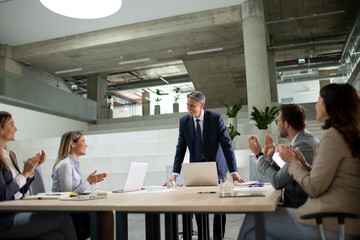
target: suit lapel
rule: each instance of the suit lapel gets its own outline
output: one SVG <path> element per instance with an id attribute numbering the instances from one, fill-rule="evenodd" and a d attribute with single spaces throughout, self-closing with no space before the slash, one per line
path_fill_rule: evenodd
<path id="1" fill-rule="evenodd" d="M 208 130 L 211 122 L 210 117 L 210 116 L 209 112 L 204 109 L 204 116 L 203 133 L 203 139 L 202 143 L 204 147 L 205 142 L 207 138 Z"/>

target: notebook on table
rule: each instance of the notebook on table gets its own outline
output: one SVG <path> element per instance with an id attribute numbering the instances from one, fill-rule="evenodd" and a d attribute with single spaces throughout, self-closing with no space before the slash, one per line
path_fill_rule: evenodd
<path id="1" fill-rule="evenodd" d="M 218 178 L 216 162 L 196 162 L 194 163 L 183 163 L 182 165 L 182 169 L 184 180 L 184 185 L 187 186 L 217 186 L 218 184 Z"/>
<path id="2" fill-rule="evenodd" d="M 128 174 L 124 188 L 122 189 L 116 190 L 112 192 L 116 193 L 125 192 L 137 191 L 142 189 L 145 176 L 148 164 L 149 163 L 146 163 L 132 162 Z"/>

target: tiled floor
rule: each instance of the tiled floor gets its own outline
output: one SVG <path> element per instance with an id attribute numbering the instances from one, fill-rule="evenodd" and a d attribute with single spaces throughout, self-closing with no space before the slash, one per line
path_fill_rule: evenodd
<path id="1" fill-rule="evenodd" d="M 128 235 L 130 240 L 145 240 L 145 214 L 128 214 L 128 224 L 129 228 Z M 245 214 L 227 214 L 227 218 L 225 236 L 224 240 L 233 240 L 237 239 L 240 227 L 243 221 Z M 161 215 L 161 235 L 162 233 L 161 239 L 165 239 L 164 224 L 164 215 Z M 210 225 L 210 234 L 212 237 L 212 225 L 213 215 L 209 216 Z M 179 232 L 182 228 L 181 219 L 181 215 L 178 219 L 179 225 Z M 196 223 L 194 218 L 193 223 L 194 230 L 196 230 Z M 193 239 L 196 240 L 196 236 L 194 236 Z M 179 239 L 181 239 L 181 235 L 179 235 Z"/>

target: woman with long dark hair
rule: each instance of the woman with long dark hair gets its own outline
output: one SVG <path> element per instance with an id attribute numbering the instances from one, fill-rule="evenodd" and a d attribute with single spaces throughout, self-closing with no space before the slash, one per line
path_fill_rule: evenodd
<path id="1" fill-rule="evenodd" d="M 15 140 L 15 134 L 17 130 L 15 126 L 14 121 L 10 113 L 4 111 L 0 111 L 0 201 L 16 200 L 21 199 L 28 190 L 31 183 L 34 179 L 33 174 L 36 167 L 41 165 L 45 161 L 46 157 L 44 150 L 25 162 L 23 171 L 20 171 L 15 154 L 6 147 L 7 142 Z M 21 212 L 19 213 L 1 213 L 0 218 L 0 239 L 20 239 L 25 238 L 48 239 L 77 239 L 75 229 L 71 218 L 69 214 L 59 213 L 45 213 Z"/>
<path id="2" fill-rule="evenodd" d="M 319 232 L 314 220 L 302 220 L 300 216 L 313 213 L 332 212 L 340 212 L 360 214 L 360 206 L 359 202 L 360 192 L 360 98 L 355 88 L 348 84 L 330 84 L 320 89 L 320 96 L 316 105 L 317 120 L 324 123 L 323 129 L 325 130 L 321 137 L 318 147 L 315 153 L 312 166 L 305 164 L 303 155 L 296 149 L 281 145 L 278 148 L 279 154 L 284 161 L 290 164 L 288 171 L 309 196 L 306 202 L 296 210 L 292 208 L 279 208 L 273 213 L 265 213 L 266 239 L 319 239 Z M 253 215 L 247 214 L 239 234 L 239 239 L 255 239 L 254 222 Z M 346 239 L 360 239 L 360 219 L 346 219 L 345 224 Z M 338 224 L 336 218 L 324 218 L 323 223 L 326 237 L 330 239 L 338 238 Z"/>

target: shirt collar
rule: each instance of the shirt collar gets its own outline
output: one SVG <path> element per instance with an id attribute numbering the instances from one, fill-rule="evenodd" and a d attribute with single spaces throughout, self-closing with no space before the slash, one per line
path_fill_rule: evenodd
<path id="1" fill-rule="evenodd" d="M 205 120 L 204 119 L 204 109 L 202 109 L 202 112 L 199 118 L 197 118 L 201 121 Z M 196 123 L 196 119 L 194 116 L 193 118 Z"/>
<path id="2" fill-rule="evenodd" d="M 294 146 L 295 142 L 297 137 L 301 131 L 297 133 L 294 137 L 290 143 L 291 146 Z"/>
<path id="3" fill-rule="evenodd" d="M 7 150 L 6 146 L 2 149 L 3 153 L 4 158 L 5 157 L 10 155 L 8 149 Z"/>
<path id="4" fill-rule="evenodd" d="M 79 167 L 79 162 L 80 164 L 79 160 L 78 160 L 73 156 L 70 154 L 68 156 L 71 161 L 74 165 L 75 166 Z"/>

